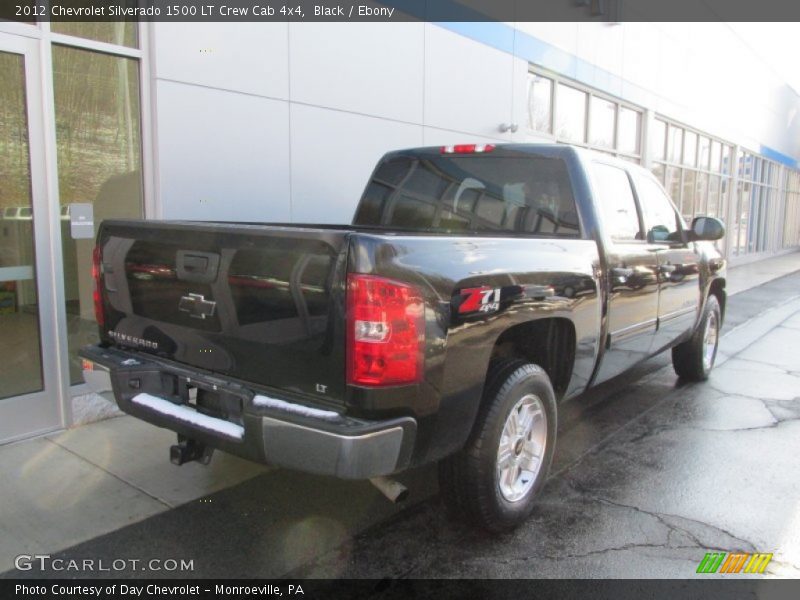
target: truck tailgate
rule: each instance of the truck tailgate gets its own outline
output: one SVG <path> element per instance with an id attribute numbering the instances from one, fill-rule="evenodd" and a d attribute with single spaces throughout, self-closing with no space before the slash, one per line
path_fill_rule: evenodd
<path id="1" fill-rule="evenodd" d="M 344 290 L 348 229 L 225 223 L 106 221 L 98 236 L 102 278 L 99 295 L 105 317 L 100 329 L 105 343 L 130 348 L 264 387 L 313 396 L 338 405 L 344 401 Z"/>

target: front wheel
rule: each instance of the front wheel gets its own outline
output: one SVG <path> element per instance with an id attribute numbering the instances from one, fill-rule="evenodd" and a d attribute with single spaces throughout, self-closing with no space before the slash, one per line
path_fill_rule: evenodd
<path id="1" fill-rule="evenodd" d="M 521 361 L 509 361 L 494 367 L 490 373 L 481 409 L 472 434 L 464 449 L 441 462 L 439 468 L 440 487 L 446 503 L 468 521 L 494 532 L 508 530 L 520 524 L 532 512 L 535 496 L 544 484 L 552 461 L 556 436 L 556 408 L 555 395 L 549 378 L 541 367 Z"/>
<path id="2" fill-rule="evenodd" d="M 674 370 L 681 378 L 691 381 L 706 381 L 713 367 L 717 353 L 721 323 L 721 311 L 718 299 L 714 294 L 708 296 L 701 321 L 696 331 L 690 339 L 672 348 L 672 358 Z"/>

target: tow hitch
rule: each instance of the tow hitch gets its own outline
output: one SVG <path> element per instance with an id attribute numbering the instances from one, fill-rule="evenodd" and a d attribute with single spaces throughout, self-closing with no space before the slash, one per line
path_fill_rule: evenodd
<path id="1" fill-rule="evenodd" d="M 178 444 L 170 446 L 170 462 L 179 466 L 185 463 L 195 461 L 199 462 L 204 465 L 208 465 L 211 459 L 214 449 L 192 439 L 189 439 L 179 434 L 178 437 Z"/>

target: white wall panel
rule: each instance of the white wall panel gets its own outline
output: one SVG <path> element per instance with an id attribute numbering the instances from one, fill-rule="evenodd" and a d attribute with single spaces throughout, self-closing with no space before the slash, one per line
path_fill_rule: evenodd
<path id="1" fill-rule="evenodd" d="M 511 118 L 513 60 L 511 55 L 464 37 L 433 24 L 426 24 L 425 55 L 425 125 L 485 136 L 499 136 L 498 128 L 501 123 L 508 123 Z M 510 140 L 510 135 L 502 135 L 504 139 Z"/>
<path id="2" fill-rule="evenodd" d="M 417 123 L 422 121 L 424 34 L 424 23 L 291 23 L 290 31 L 291 97 L 293 101 Z"/>
<path id="3" fill-rule="evenodd" d="M 287 102 L 169 82 L 160 81 L 157 85 L 157 109 L 158 117 L 157 150 L 160 195 L 164 218 L 273 221 L 286 221 L 289 217 L 289 112 Z"/>
<path id="4" fill-rule="evenodd" d="M 315 223 L 349 223 L 372 170 L 380 157 L 387 151 L 422 145 L 422 127 L 332 110 L 293 104 L 291 109 L 292 155 L 292 220 L 296 222 Z"/>
<path id="5" fill-rule="evenodd" d="M 160 22 L 152 24 L 155 29 L 155 71 L 157 77 L 166 79 L 284 99 L 288 98 L 288 25 L 284 23 L 225 23 L 221 22 L 205 23 Z"/>
<path id="6" fill-rule="evenodd" d="M 514 58 L 512 66 L 513 74 L 512 103 L 512 122 L 518 126 L 517 132 L 511 134 L 512 141 L 517 142 L 523 142 L 527 140 L 528 100 L 527 94 L 528 88 L 528 81 L 529 63 L 525 60 L 518 58 Z"/>
<path id="7" fill-rule="evenodd" d="M 622 69 L 624 26 L 599 23 L 586 22 L 578 24 L 577 33 L 577 56 L 607 71 L 614 73 L 620 73 Z"/>

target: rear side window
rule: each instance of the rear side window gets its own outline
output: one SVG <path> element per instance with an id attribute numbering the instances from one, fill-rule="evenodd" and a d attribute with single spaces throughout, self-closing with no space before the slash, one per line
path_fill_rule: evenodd
<path id="1" fill-rule="evenodd" d="M 577 211 L 566 165 L 562 159 L 536 156 L 444 156 L 397 157 L 383 162 L 376 171 L 363 196 L 354 220 L 355 225 L 438 232 L 479 231 L 513 232 L 576 238 L 580 233 Z"/>
<path id="2" fill-rule="evenodd" d="M 606 231 L 613 240 L 626 241 L 642 239 L 638 214 L 634 197 L 629 179 L 624 170 L 613 166 L 601 163 L 592 163 L 592 172 L 598 195 L 597 201 Z"/>

